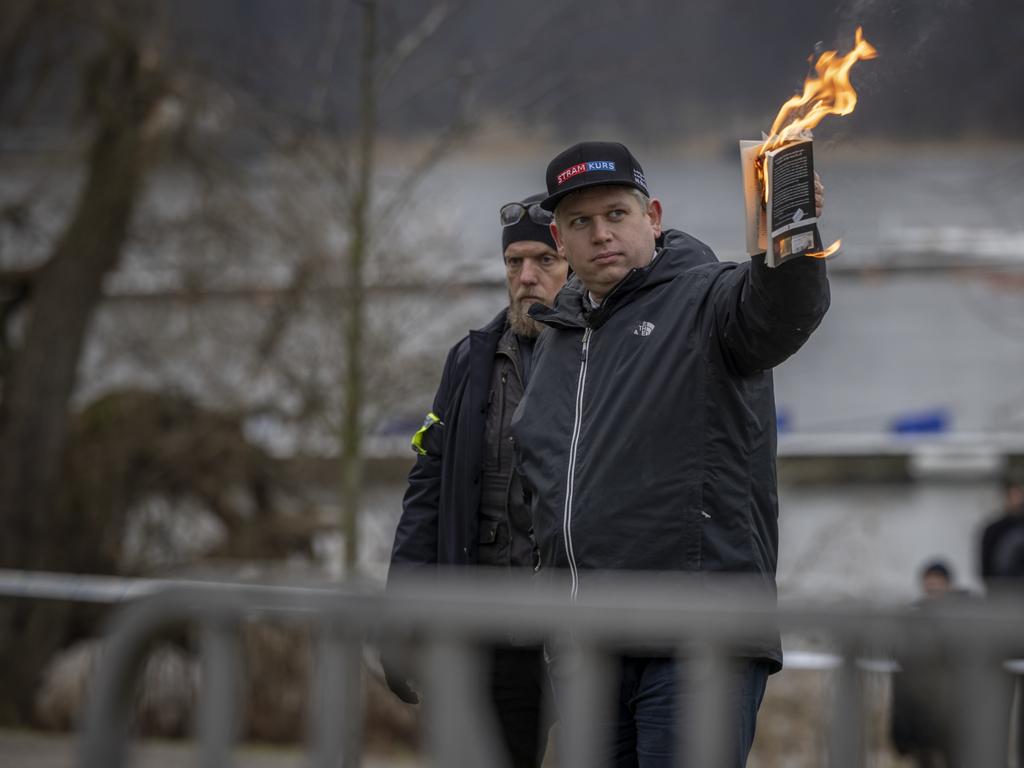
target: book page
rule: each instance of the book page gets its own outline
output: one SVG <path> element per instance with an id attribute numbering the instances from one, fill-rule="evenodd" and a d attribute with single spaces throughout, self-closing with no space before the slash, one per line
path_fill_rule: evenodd
<path id="1" fill-rule="evenodd" d="M 746 252 L 751 256 L 763 253 L 767 250 L 767 238 L 762 194 L 756 171 L 757 153 L 764 142 L 756 140 L 740 140 L 741 169 L 742 173 L 745 215 Z"/>

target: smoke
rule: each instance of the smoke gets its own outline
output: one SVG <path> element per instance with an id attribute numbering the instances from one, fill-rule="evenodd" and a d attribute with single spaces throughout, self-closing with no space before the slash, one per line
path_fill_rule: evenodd
<path id="1" fill-rule="evenodd" d="M 887 0 L 851 0 L 838 6 L 839 32 L 843 40 L 851 40 L 856 26 L 863 26 L 866 37 L 871 41 L 873 31 L 876 37 L 881 32 L 895 33 L 898 38 L 898 48 L 890 52 L 890 56 L 894 54 L 912 61 L 921 59 L 937 33 L 954 25 L 960 14 L 970 10 L 973 0 L 911 0 L 895 4 Z"/>

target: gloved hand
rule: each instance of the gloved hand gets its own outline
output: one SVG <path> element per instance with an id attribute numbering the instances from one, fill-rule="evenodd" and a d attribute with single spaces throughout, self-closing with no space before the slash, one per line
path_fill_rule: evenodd
<path id="1" fill-rule="evenodd" d="M 400 700 L 408 704 L 418 704 L 420 700 L 419 695 L 407 673 L 407 665 L 394 658 L 388 653 L 382 650 L 380 660 L 387 686 Z"/>

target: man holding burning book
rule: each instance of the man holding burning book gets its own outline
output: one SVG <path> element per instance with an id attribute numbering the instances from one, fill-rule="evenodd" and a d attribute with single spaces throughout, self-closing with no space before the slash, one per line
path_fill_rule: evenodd
<path id="1" fill-rule="evenodd" d="M 824 260 L 796 257 L 772 270 L 761 255 L 745 263 L 719 262 L 709 247 L 686 233 L 663 227 L 661 202 L 651 197 L 641 165 L 623 144 L 586 141 L 563 151 L 548 164 L 545 208 L 554 212 L 551 234 L 574 273 L 551 307 L 535 304 L 529 315 L 549 328 L 539 339 L 532 377 L 512 423 L 522 472 L 533 499 L 533 522 L 543 569 L 564 577 L 573 598 L 596 586 L 595 572 L 613 570 L 745 574 L 765 600 L 774 601 L 778 537 L 775 458 L 776 430 L 771 369 L 797 351 L 819 324 L 830 302 Z M 654 655 L 621 657 L 619 695 L 609 763 L 620 767 L 673 765 L 678 724 L 703 704 L 683 681 L 698 673 L 685 659 Z M 743 766 L 753 740 L 756 717 L 769 674 L 782 666 L 778 634 L 729 649 L 733 661 L 729 678 L 729 765 Z M 557 698 L 561 649 L 549 648 Z"/>
<path id="2" fill-rule="evenodd" d="M 785 103 L 764 142 L 743 149 L 744 177 L 762 179 L 761 190 L 748 189 L 747 245 L 758 242 L 765 209 L 750 199 L 772 203 L 771 153 L 803 141 L 800 156 L 775 179 L 784 189 L 772 230 L 747 264 L 721 263 L 707 246 L 686 233 L 663 227 L 661 202 L 651 197 L 643 168 L 625 145 L 587 141 L 564 150 L 547 165 L 545 208 L 555 213 L 551 229 L 557 248 L 575 273 L 550 307 L 534 306 L 529 315 L 550 328 L 538 339 L 533 376 L 512 422 L 520 469 L 532 498 L 532 518 L 543 571 L 564 578 L 571 598 L 601 587 L 600 571 L 667 571 L 695 573 L 725 596 L 739 584 L 712 577 L 739 574 L 746 596 L 774 603 L 778 544 L 775 409 L 771 369 L 796 352 L 820 323 L 830 303 L 825 258 L 838 250 L 839 242 L 821 250 L 816 224 L 823 192 L 813 168 L 809 133 L 825 115 L 852 113 L 857 100 L 848 75 L 854 63 L 878 55 L 857 28 L 854 48 L 843 57 L 830 50 L 820 55 L 802 92 Z M 607 764 L 643 768 L 674 765 L 681 725 L 711 703 L 701 699 L 700 666 L 692 660 L 650 651 L 620 658 L 618 699 Z M 715 696 L 726 701 L 724 766 L 745 766 L 768 676 L 782 667 L 778 633 L 722 649 L 731 657 L 725 688 Z M 564 648 L 548 647 L 549 667 L 558 699 Z M 813 203 L 815 222 L 804 220 Z"/>

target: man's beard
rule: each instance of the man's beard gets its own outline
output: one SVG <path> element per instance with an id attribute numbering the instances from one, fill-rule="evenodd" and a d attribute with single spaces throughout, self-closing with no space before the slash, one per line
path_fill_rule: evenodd
<path id="1" fill-rule="evenodd" d="M 528 338 L 534 338 L 538 336 L 544 326 L 528 316 L 528 308 L 533 303 L 526 299 L 515 300 L 510 294 L 508 317 L 511 328 L 516 334 Z"/>

